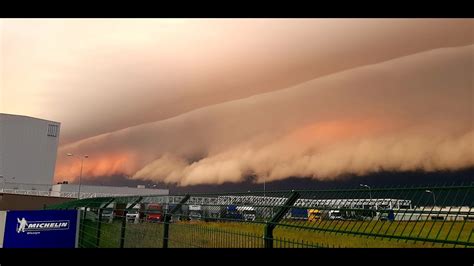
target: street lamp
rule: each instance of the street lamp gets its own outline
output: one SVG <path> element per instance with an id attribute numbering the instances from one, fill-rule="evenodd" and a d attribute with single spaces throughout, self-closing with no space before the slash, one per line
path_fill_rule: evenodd
<path id="1" fill-rule="evenodd" d="M 80 175 L 79 182 L 78 195 L 78 199 L 80 199 L 81 182 L 82 176 L 83 164 L 83 160 L 84 158 L 88 158 L 90 156 L 86 155 L 80 155 L 81 163 Z M 72 156 L 76 156 L 75 155 L 71 153 L 67 153 L 67 156 L 74 157 Z"/>
<path id="2" fill-rule="evenodd" d="M 435 207 L 436 205 L 435 193 L 433 191 L 429 190 L 425 190 L 426 193 L 429 193 L 433 195 L 433 199 L 434 205 Z"/>
<path id="3" fill-rule="evenodd" d="M 370 201 L 370 205 L 372 205 L 372 200 L 371 187 L 367 185 L 363 184 L 360 184 L 361 188 L 362 187 L 368 188 L 369 192 Z M 376 210 L 378 209 L 377 204 L 378 203 L 373 204 L 375 205 L 375 210 Z"/>
<path id="4" fill-rule="evenodd" d="M 369 189 L 369 195 L 371 200 L 372 200 L 371 189 L 371 187 L 367 185 L 363 184 L 360 184 L 361 187 L 364 187 Z"/>
<path id="5" fill-rule="evenodd" d="M 266 203 L 266 174 L 263 175 L 264 180 L 263 185 L 263 204 L 265 207 Z M 265 215 L 264 218 L 265 224 L 267 221 L 267 215 Z M 273 208 L 271 208 L 271 215 L 273 218 Z"/>

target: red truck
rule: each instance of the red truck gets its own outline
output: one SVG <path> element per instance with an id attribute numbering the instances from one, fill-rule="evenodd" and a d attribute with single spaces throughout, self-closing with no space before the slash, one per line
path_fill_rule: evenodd
<path id="1" fill-rule="evenodd" d="M 145 213 L 146 221 L 149 222 L 163 222 L 164 219 L 163 214 L 163 209 L 162 205 L 158 204 L 149 204 L 146 206 Z"/>

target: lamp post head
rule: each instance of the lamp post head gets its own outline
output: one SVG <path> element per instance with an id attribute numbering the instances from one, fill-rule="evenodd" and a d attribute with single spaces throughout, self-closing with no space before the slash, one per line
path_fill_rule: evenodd
<path id="1" fill-rule="evenodd" d="M 66 155 L 72 157 L 70 156 L 75 156 L 75 155 L 71 153 L 67 153 Z M 87 158 L 89 157 L 89 155 L 85 155 L 82 157 Z"/>
<path id="2" fill-rule="evenodd" d="M 434 193 L 430 190 L 425 190 L 426 193 Z"/>

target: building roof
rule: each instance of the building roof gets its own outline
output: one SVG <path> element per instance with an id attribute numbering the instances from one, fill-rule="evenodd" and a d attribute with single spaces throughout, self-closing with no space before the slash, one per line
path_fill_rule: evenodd
<path id="1" fill-rule="evenodd" d="M 43 121 L 56 123 L 60 124 L 60 122 L 39 118 L 23 115 L 12 114 L 4 113 L 0 113 L 0 116 L 10 116 L 19 118 L 28 119 L 41 120 Z"/>

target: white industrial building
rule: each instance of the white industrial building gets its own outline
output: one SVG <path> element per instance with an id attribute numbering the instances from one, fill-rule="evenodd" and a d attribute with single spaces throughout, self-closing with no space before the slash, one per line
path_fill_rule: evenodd
<path id="1" fill-rule="evenodd" d="M 17 183 L 24 184 L 28 184 L 28 188 L 34 190 L 43 190 L 46 185 L 52 185 L 55 168 L 60 130 L 60 123 L 26 116 L 7 114 L 0 113 L 0 176 L 2 180 L 0 180 L 2 188 L 13 188 Z"/>
<path id="2" fill-rule="evenodd" d="M 80 185 L 80 198 L 102 197 L 111 196 L 118 196 L 151 195 L 169 195 L 169 189 L 164 189 L 146 188 L 142 186 L 132 187 L 99 186 L 87 185 Z M 57 184 L 52 186 L 50 196 L 78 198 L 79 192 L 79 184 Z"/>
<path id="3" fill-rule="evenodd" d="M 0 191 L 4 193 L 78 198 L 79 184 L 59 184 L 53 185 L 55 168 L 60 131 L 60 123 L 42 119 L 25 116 L 0 113 Z M 140 187 L 120 187 L 80 185 L 81 198 L 108 196 L 129 195 L 168 195 L 170 190 L 164 189 L 155 189 Z"/>

